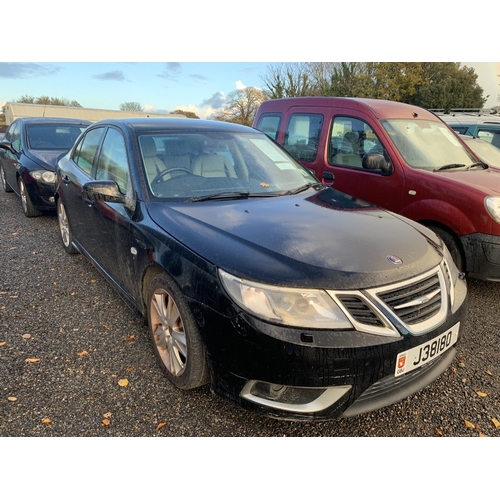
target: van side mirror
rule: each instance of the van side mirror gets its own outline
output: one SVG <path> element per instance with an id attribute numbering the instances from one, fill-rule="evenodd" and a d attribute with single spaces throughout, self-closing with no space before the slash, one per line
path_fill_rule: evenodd
<path id="1" fill-rule="evenodd" d="M 387 162 L 383 154 L 377 153 L 372 153 L 370 154 L 364 154 L 362 161 L 362 167 L 367 170 L 378 170 L 384 175 L 390 175 L 393 171 L 391 163 Z"/>

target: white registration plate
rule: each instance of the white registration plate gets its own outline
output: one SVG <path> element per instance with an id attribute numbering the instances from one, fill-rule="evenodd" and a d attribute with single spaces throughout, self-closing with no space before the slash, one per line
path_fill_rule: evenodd
<path id="1" fill-rule="evenodd" d="M 426 364 L 434 359 L 453 346 L 456 342 L 458 338 L 460 323 L 456 323 L 451 329 L 437 337 L 421 345 L 415 347 L 407 351 L 398 354 L 396 361 L 395 376 L 397 377 L 414 370 Z"/>

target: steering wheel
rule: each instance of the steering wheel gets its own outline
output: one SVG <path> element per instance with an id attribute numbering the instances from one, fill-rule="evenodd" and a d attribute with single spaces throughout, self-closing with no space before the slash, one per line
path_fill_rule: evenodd
<path id="1" fill-rule="evenodd" d="M 195 175 L 188 169 L 180 167 L 175 167 L 177 168 L 173 168 L 165 170 L 164 170 L 156 175 L 151 182 L 151 184 L 156 184 L 160 183 L 160 182 L 164 176 L 173 172 L 182 172 L 186 174 L 187 175 Z"/>

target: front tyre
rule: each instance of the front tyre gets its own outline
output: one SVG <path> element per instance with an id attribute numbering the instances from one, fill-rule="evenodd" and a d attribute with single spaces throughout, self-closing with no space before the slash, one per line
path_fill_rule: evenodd
<path id="1" fill-rule="evenodd" d="M 69 254 L 75 254 L 79 252 L 73 244 L 73 238 L 65 208 L 60 198 L 59 198 L 57 202 L 57 213 L 59 228 L 63 245 L 65 250 Z"/>
<path id="2" fill-rule="evenodd" d="M 209 372 L 205 348 L 195 321 L 184 296 L 173 280 L 164 273 L 154 278 L 151 283 L 148 295 L 148 320 L 150 333 L 155 353 L 168 379 L 177 387 L 181 389 L 191 389 L 202 386 L 209 382 Z"/>
<path id="3" fill-rule="evenodd" d="M 18 182 L 19 190 L 22 206 L 23 211 L 26 217 L 37 217 L 42 215 L 42 212 L 35 208 L 32 202 L 31 198 L 24 182 L 20 177 Z"/>
<path id="4" fill-rule="evenodd" d="M 13 190 L 6 180 L 6 178 L 3 166 L 0 165 L 0 178 L 4 191 L 8 193 L 13 192 Z"/>

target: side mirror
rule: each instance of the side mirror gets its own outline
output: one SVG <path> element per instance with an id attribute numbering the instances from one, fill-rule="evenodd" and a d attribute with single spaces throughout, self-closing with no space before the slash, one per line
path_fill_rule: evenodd
<path id="1" fill-rule="evenodd" d="M 15 150 L 10 142 L 6 142 L 2 141 L 1 143 L 0 141 L 0 148 L 6 150 L 15 155 L 16 154 L 16 150 Z"/>
<path id="2" fill-rule="evenodd" d="M 115 181 L 103 180 L 101 181 L 90 181 L 82 186 L 82 196 L 84 200 L 92 202 L 99 201 L 118 203 L 125 203 L 126 197 L 120 191 Z"/>
<path id="3" fill-rule="evenodd" d="M 378 170 L 384 175 L 388 175 L 392 174 L 393 169 L 391 163 L 387 162 L 383 154 L 377 153 L 373 153 L 369 154 L 364 154 L 362 161 L 362 167 L 367 170 Z"/>

